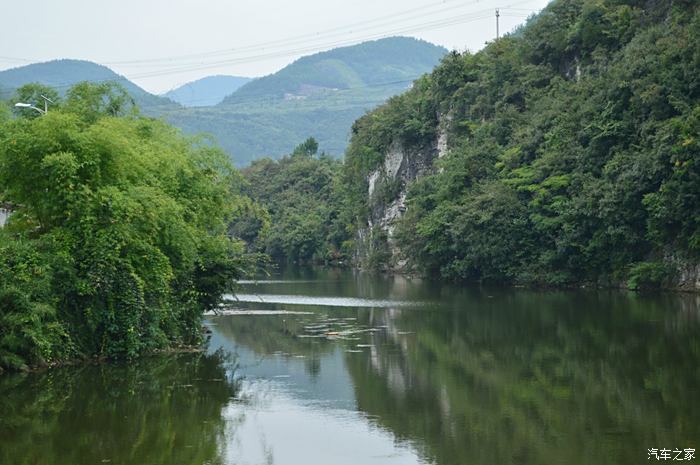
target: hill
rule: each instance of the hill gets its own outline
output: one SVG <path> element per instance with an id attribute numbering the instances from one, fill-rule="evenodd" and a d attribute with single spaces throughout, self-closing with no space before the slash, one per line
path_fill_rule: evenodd
<path id="1" fill-rule="evenodd" d="M 5 99 L 18 87 L 26 83 L 37 82 L 54 87 L 63 94 L 74 83 L 86 80 L 96 82 L 112 80 L 120 83 L 132 96 L 145 115 L 163 118 L 189 134 L 208 133 L 232 158 L 236 165 L 245 166 L 253 160 L 267 156 L 278 158 L 291 152 L 296 145 L 312 136 L 318 140 L 321 150 L 340 157 L 347 147 L 352 122 L 389 98 L 408 89 L 414 79 L 431 70 L 446 53 L 446 49 L 413 38 L 393 37 L 323 52 L 301 58 L 278 72 L 246 83 L 217 105 L 186 108 L 165 97 L 153 95 L 106 67 L 91 62 L 66 59 L 34 64 L 0 72 L 0 89 Z M 221 76 L 203 79 L 190 84 L 205 102 L 219 83 L 232 81 Z M 186 86 L 176 91 L 184 103 L 188 100 Z"/>
<path id="2" fill-rule="evenodd" d="M 274 74 L 252 81 L 225 99 L 222 105 L 244 103 L 253 97 L 284 98 L 290 99 L 307 97 L 325 91 L 341 90 L 365 87 L 390 85 L 397 81 L 402 81 L 403 87 L 424 73 L 432 69 L 445 54 L 447 50 L 424 41 L 406 37 L 392 37 L 379 40 L 366 42 L 353 46 L 339 48 L 303 57 Z"/>
<path id="3" fill-rule="evenodd" d="M 368 262 L 387 267 L 411 268 L 435 277 L 462 280 L 486 280 L 563 286 L 584 283 L 644 288 L 664 285 L 698 290 L 700 274 L 700 90 L 697 71 L 700 67 L 700 3 L 681 0 L 555 0 L 516 34 L 496 40 L 479 53 L 449 54 L 434 72 L 417 82 L 412 89 L 354 123 L 352 142 L 346 156 L 347 198 L 357 219 L 357 252 Z"/>
<path id="4" fill-rule="evenodd" d="M 414 79 L 431 70 L 446 53 L 446 49 L 413 38 L 393 37 L 319 53 L 299 59 L 276 73 L 249 82 L 214 107 L 185 109 L 165 114 L 168 121 L 190 133 L 205 131 L 211 133 L 239 166 L 246 165 L 252 160 L 266 156 L 277 158 L 292 151 L 297 144 L 311 136 L 317 139 L 321 150 L 339 156 L 344 152 L 349 139 L 352 122 L 390 97 L 408 89 Z"/>
<path id="5" fill-rule="evenodd" d="M 354 122 L 351 141 L 340 171 L 328 176 L 313 166 L 321 161 L 290 157 L 278 163 L 258 162 L 243 173 L 255 187 L 250 193 L 273 213 L 273 218 L 296 219 L 288 230 L 304 228 L 304 233 L 270 236 L 265 246 L 291 261 L 299 258 L 289 238 L 296 238 L 306 257 L 355 259 L 360 266 L 401 270 L 449 280 L 556 286 L 612 286 L 643 290 L 662 287 L 700 291 L 700 84 L 700 3 L 680 0 L 556 0 L 514 34 L 496 40 L 478 53 L 450 53 L 433 72 L 416 81 L 412 88 Z M 325 193 L 315 197 L 313 207 L 298 208 L 302 201 L 286 202 L 270 195 L 295 183 Z M 315 222 L 315 211 L 324 211 L 325 223 Z"/>
<path id="6" fill-rule="evenodd" d="M 153 114 L 163 111 L 176 109 L 180 106 L 168 99 L 151 94 L 124 77 L 116 73 L 107 67 L 91 62 L 82 60 L 62 59 L 32 64 L 16 68 L 0 71 L 0 98 L 8 98 L 16 88 L 28 83 L 37 82 L 55 88 L 60 94 L 64 94 L 72 85 L 82 81 L 100 82 L 113 81 L 121 84 L 133 98 L 145 114 Z"/>
<path id="7" fill-rule="evenodd" d="M 223 101 L 225 97 L 231 94 L 237 90 L 242 86 L 252 80 L 252 78 L 233 76 L 216 75 L 218 76 L 210 76 L 187 83 L 162 95 L 186 107 L 194 107 L 213 106 Z"/>

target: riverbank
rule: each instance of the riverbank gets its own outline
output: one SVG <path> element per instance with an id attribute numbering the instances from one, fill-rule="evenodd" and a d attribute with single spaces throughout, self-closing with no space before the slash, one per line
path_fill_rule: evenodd
<path id="1" fill-rule="evenodd" d="M 21 367 L 14 369 L 8 369 L 4 370 L 0 366 L 0 377 L 5 374 L 16 373 L 38 373 L 57 368 L 76 367 L 80 366 L 97 365 L 114 362 L 121 362 L 125 359 L 116 359 L 103 356 L 96 356 L 94 357 L 74 358 L 63 360 L 54 360 L 49 363 Z M 170 348 L 158 349 L 151 352 L 145 353 L 133 360 L 159 356 L 192 353 L 201 353 L 206 350 L 200 345 L 198 346 L 175 346 Z"/>

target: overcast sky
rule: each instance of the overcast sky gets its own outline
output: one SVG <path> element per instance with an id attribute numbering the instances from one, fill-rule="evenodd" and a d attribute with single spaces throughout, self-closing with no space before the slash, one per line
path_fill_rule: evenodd
<path id="1" fill-rule="evenodd" d="M 391 35 L 414 36 L 452 49 L 476 51 L 495 36 L 495 9 L 500 8 L 500 32 L 508 32 L 524 21 L 527 15 L 544 7 L 549 0 L 277 0 L 2 0 L 3 21 L 0 30 L 0 70 L 34 62 L 62 58 L 84 59 L 104 64 L 151 92 L 160 93 L 192 80 L 209 75 L 222 74 L 256 77 L 272 73 L 301 56 L 339 46 Z"/>

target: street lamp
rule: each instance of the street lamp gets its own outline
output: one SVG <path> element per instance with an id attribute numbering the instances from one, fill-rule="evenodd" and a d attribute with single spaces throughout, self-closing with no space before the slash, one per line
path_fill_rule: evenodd
<path id="1" fill-rule="evenodd" d="M 37 111 L 42 114 L 46 114 L 46 111 L 39 108 L 33 105 L 26 103 L 19 102 L 14 104 L 14 106 L 18 108 L 30 108 Z"/>
<path id="2" fill-rule="evenodd" d="M 44 108 L 43 110 L 39 108 L 34 105 L 27 103 L 19 102 L 15 103 L 14 107 L 21 108 L 30 108 L 37 111 L 42 114 L 44 114 L 48 113 L 48 103 L 54 103 L 52 100 L 47 97 L 43 95 L 40 95 L 41 98 L 44 99 Z"/>

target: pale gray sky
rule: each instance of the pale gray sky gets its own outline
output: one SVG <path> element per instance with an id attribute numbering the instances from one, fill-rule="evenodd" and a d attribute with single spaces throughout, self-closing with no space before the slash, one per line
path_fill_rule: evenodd
<path id="1" fill-rule="evenodd" d="M 390 35 L 414 36 L 453 49 L 476 51 L 495 36 L 495 8 L 501 8 L 500 32 L 508 32 L 524 21 L 528 13 L 539 11 L 549 0 L 256 0 L 2 0 L 3 21 L 0 30 L 0 70 L 34 62 L 62 58 L 84 59 L 104 64 L 151 92 L 161 93 L 189 81 L 212 74 L 260 76 L 274 72 L 303 55 Z"/>

